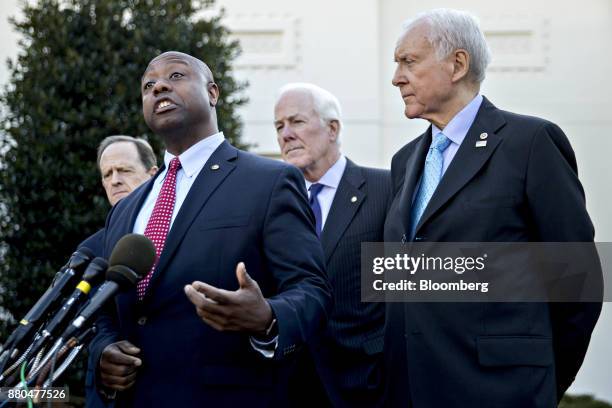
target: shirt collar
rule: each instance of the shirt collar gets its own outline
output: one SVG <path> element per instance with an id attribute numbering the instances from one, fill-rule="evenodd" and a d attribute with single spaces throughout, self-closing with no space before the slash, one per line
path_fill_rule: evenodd
<path id="1" fill-rule="evenodd" d="M 205 138 L 187 149 L 187 150 L 178 156 L 185 175 L 190 178 L 199 172 L 212 154 L 225 139 L 222 131 Z M 175 156 L 166 151 L 164 155 L 164 163 L 167 169 L 170 162 Z"/>
<path id="2" fill-rule="evenodd" d="M 478 94 L 474 99 L 463 108 L 460 112 L 456 114 L 448 124 L 443 131 L 436 126 L 432 124 L 432 139 L 436 135 L 441 132 L 455 144 L 460 145 L 467 134 L 475 119 L 483 99 L 482 95 Z"/>
<path id="3" fill-rule="evenodd" d="M 330 167 L 327 171 L 316 183 L 321 184 L 327 187 L 337 189 L 347 164 L 347 160 L 344 155 L 340 155 L 339 159 Z M 313 183 L 305 179 L 306 187 L 307 191 Z"/>

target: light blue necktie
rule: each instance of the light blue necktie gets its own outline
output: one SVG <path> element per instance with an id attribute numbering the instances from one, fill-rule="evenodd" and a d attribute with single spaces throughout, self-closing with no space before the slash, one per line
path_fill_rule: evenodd
<path id="1" fill-rule="evenodd" d="M 444 160 L 443 153 L 450 144 L 451 140 L 447 138 L 444 134 L 440 132 L 434 138 L 426 158 L 423 174 L 417 195 L 414 200 L 411 212 L 411 220 L 410 239 L 413 240 L 415 235 L 417 225 L 437 187 L 442 177 Z"/>

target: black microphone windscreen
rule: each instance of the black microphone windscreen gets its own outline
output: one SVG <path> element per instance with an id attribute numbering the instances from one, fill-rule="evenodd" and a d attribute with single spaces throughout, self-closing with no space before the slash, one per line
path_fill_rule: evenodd
<path id="1" fill-rule="evenodd" d="M 94 252 L 90 249 L 86 247 L 79 247 L 76 252 L 78 252 L 82 254 L 86 257 L 90 259 L 93 259 L 95 256 Z"/>
<path id="2" fill-rule="evenodd" d="M 73 253 L 66 266 L 66 267 L 71 268 L 80 273 L 82 273 L 84 269 L 95 256 L 94 252 L 90 249 L 86 247 L 80 247 Z"/>
<path id="3" fill-rule="evenodd" d="M 100 257 L 95 257 L 90 263 L 86 269 L 81 279 L 88 282 L 92 285 L 96 285 L 103 280 L 106 271 L 108 267 L 108 262 L 104 259 Z"/>
<path id="4" fill-rule="evenodd" d="M 127 234 L 118 241 L 113 250 L 109 259 L 109 269 L 119 265 L 128 267 L 141 277 L 145 276 L 151 269 L 155 261 L 156 255 L 154 245 L 150 239 L 143 235 L 137 234 Z"/>

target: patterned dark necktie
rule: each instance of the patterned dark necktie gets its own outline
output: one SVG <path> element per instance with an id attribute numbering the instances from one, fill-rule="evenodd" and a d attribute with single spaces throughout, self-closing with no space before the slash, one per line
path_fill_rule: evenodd
<path id="1" fill-rule="evenodd" d="M 314 214 L 316 222 L 316 233 L 320 238 L 322 227 L 322 212 L 321 207 L 317 198 L 318 195 L 322 189 L 323 189 L 324 185 L 316 183 L 311 185 L 309 189 L 310 193 L 309 203 L 312 210 Z"/>
<path id="2" fill-rule="evenodd" d="M 144 296 L 155 269 L 160 256 L 163 250 L 165 242 L 170 226 L 176 198 L 176 178 L 178 170 L 182 167 L 178 157 L 174 157 L 170 162 L 166 176 L 159 194 L 156 201 L 151 215 L 145 228 L 144 235 L 150 239 L 154 244 L 156 251 L 156 260 L 151 270 L 142 280 L 138 282 L 137 289 L 138 299 L 142 300 Z"/>

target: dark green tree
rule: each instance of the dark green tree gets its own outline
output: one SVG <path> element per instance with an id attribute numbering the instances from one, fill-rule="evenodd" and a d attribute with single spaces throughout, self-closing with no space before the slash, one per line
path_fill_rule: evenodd
<path id="1" fill-rule="evenodd" d="M 578 395 L 574 396 L 566 394 L 563 398 L 559 405 L 559 408 L 612 408 L 612 405 L 606 402 L 596 399 L 590 395 Z"/>
<path id="2" fill-rule="evenodd" d="M 1 116 L 0 141 L 0 307 L 19 320 L 48 285 L 55 271 L 63 265 L 78 243 L 102 226 L 109 207 L 103 194 L 95 163 L 97 144 L 110 134 L 127 134 L 147 138 L 158 153 L 162 151 L 161 143 L 146 126 L 142 117 L 140 94 L 140 78 L 149 61 L 163 51 L 176 50 L 196 56 L 208 63 L 221 90 L 221 97 L 217 110 L 220 127 L 228 139 L 239 147 L 241 126 L 236 109 L 246 101 L 240 94 L 245 85 L 232 79 L 231 64 L 239 52 L 238 43 L 228 40 L 228 31 L 220 23 L 221 16 L 203 18 L 199 13 L 213 5 L 212 1 L 172 0 L 40 0 L 34 4 L 24 1 L 22 18 L 10 21 L 21 35 L 19 56 L 13 61 L 7 61 L 12 80 L 0 95 Z M 0 342 L 5 339 L 14 322 L 0 308 Z"/>

